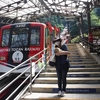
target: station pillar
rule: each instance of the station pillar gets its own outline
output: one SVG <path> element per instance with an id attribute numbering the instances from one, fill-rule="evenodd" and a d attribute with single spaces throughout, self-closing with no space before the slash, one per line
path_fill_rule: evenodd
<path id="1" fill-rule="evenodd" d="M 91 22 L 90 9 L 90 3 L 89 2 L 85 3 L 87 4 L 87 14 L 88 26 L 88 40 L 92 45 L 93 41 L 93 37 L 91 29 Z M 93 52 L 93 49 L 90 45 L 90 52 Z"/>

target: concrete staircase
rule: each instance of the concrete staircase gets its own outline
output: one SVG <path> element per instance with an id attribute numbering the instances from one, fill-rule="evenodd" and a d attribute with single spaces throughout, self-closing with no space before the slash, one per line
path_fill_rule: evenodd
<path id="1" fill-rule="evenodd" d="M 31 94 L 27 91 L 21 98 L 20 100 L 100 100 L 100 66 L 84 48 L 79 44 L 68 44 L 68 47 L 71 53 L 68 58 L 69 58 L 71 66 L 68 73 L 67 78 L 66 76 L 67 82 L 66 93 L 64 97 L 58 97 L 58 92 L 57 79 L 55 69 L 54 67 L 51 67 L 48 65 L 47 69 L 43 71 L 35 81 L 33 85 L 32 86 L 32 94 Z"/>

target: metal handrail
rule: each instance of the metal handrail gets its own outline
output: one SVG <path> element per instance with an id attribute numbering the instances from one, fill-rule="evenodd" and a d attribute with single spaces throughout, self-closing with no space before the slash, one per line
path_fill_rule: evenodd
<path id="1" fill-rule="evenodd" d="M 45 52 L 45 56 L 44 58 L 42 57 L 36 61 L 34 62 L 34 66 L 32 66 L 32 61 L 34 57 L 40 54 L 45 51 L 46 52 L 46 50 L 49 48 L 45 48 L 45 49 L 34 55 L 28 59 L 17 66 L 13 68 L 9 71 L 0 76 L 0 80 L 4 78 L 8 75 L 12 73 L 13 71 L 17 69 L 21 66 L 27 62 L 31 61 L 30 62 L 30 66 L 26 69 L 24 70 L 26 71 L 24 71 L 16 77 L 13 81 L 8 84 L 2 89 L 0 90 L 0 94 L 1 93 L 10 86 L 19 78 L 28 70 L 30 69 L 30 73 L 28 77 L 26 77 L 26 79 L 13 91 L 6 99 L 6 100 L 10 100 L 8 99 L 11 98 L 12 95 L 24 84 L 27 80 L 28 79 L 30 78 L 30 82 L 27 86 L 24 92 L 21 93 L 23 94 L 19 95 L 22 96 L 25 91 L 30 87 L 30 93 L 32 93 L 32 83 L 44 68 L 46 65 L 46 63 L 44 63 L 44 64 L 40 70 L 37 74 L 38 75 L 34 75 L 36 76 L 32 79 L 32 67 L 35 67 L 35 64 L 42 59 L 43 59 L 46 61 L 47 57 L 46 54 Z M 14 99 L 17 100 L 19 99 Z M 36 69 L 35 68 L 35 70 L 36 70 Z M 21 97 L 19 97 L 19 98 L 20 98 Z M 46 58 L 46 59 L 45 59 L 45 58 Z"/>
<path id="2" fill-rule="evenodd" d="M 81 38 L 80 41 L 82 41 L 83 45 L 88 46 L 93 49 L 92 50 L 91 52 L 96 52 L 99 56 L 100 54 L 100 44 L 96 44 L 92 43 L 87 40 L 83 38 Z"/>
<path id="3" fill-rule="evenodd" d="M 8 75 L 15 70 L 24 64 L 32 59 L 36 56 L 43 52 L 44 51 L 46 50 L 43 50 L 41 51 L 28 59 L 17 66 L 4 74 L 0 76 L 0 80 L 4 78 L 4 77 Z"/>
<path id="4" fill-rule="evenodd" d="M 28 67 L 27 69 L 18 76 L 8 84 L 1 90 L 0 89 L 0 93 L 1 93 L 5 90 L 11 85 L 19 78 L 29 69 L 31 68 Z"/>
<path id="5" fill-rule="evenodd" d="M 26 91 L 29 87 L 32 89 L 31 86 L 33 84 L 29 83 L 24 89 L 25 90 L 21 91 L 22 92 L 13 99 L 15 100 L 19 100 L 20 98 Z M 38 73 L 32 80 L 32 82 L 33 82 L 43 69 L 43 67 Z M 30 93 L 31 95 L 31 92 Z"/>
<path id="6" fill-rule="evenodd" d="M 92 48 L 95 48 L 99 46 L 99 45 L 94 44 L 82 38 L 79 40 L 88 44 L 86 45 L 88 45 Z"/>

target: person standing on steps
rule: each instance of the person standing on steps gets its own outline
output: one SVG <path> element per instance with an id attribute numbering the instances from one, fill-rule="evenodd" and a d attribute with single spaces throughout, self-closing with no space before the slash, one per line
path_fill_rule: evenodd
<path id="1" fill-rule="evenodd" d="M 58 96 L 64 96 L 64 95 L 66 91 L 66 86 L 67 80 L 66 79 L 67 73 L 69 69 L 70 65 L 68 60 L 67 55 L 71 53 L 68 51 L 68 48 L 66 44 L 64 43 L 65 44 L 60 43 L 63 41 L 59 38 L 60 37 L 56 38 L 53 40 L 53 42 L 55 45 L 55 50 L 54 50 L 56 57 L 55 55 L 56 61 L 56 67 L 55 65 L 57 74 L 58 82 Z"/>

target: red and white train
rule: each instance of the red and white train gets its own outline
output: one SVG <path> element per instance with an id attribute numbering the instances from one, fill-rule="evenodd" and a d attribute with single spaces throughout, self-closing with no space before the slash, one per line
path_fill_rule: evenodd
<path id="1" fill-rule="evenodd" d="M 30 57 L 34 55 L 39 52 L 45 48 L 45 41 L 47 36 L 48 38 L 48 36 L 52 31 L 50 27 L 50 23 L 49 25 L 47 24 L 36 22 L 26 22 L 22 23 L 18 23 L 6 25 L 2 27 L 1 26 L 0 35 L 0 72 L 3 73 L 8 71 L 13 68 L 17 65 L 26 60 Z M 22 72 L 24 70 L 25 66 L 20 67 L 18 70 L 14 71 L 16 72 Z M 39 55 L 34 58 L 34 60 L 40 59 L 41 55 Z"/>

